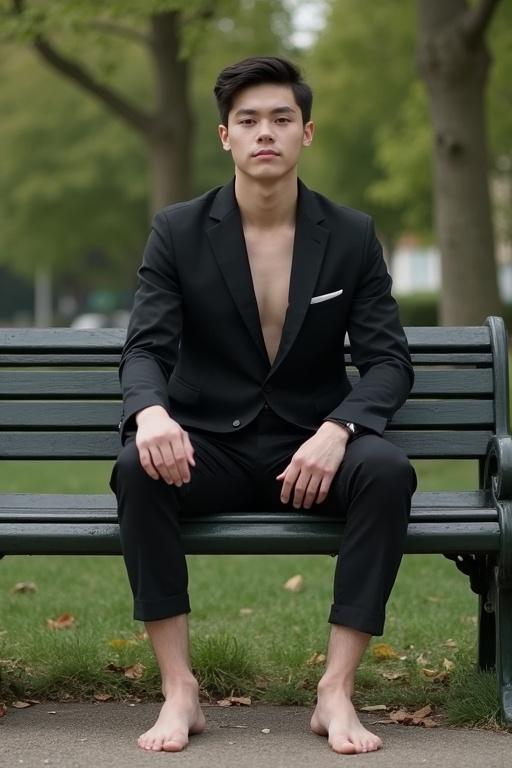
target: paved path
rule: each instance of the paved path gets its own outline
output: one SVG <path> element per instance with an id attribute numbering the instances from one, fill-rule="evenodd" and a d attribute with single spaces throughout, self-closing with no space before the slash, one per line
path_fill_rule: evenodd
<path id="1" fill-rule="evenodd" d="M 158 703 L 135 704 L 107 703 L 40 704 L 24 710 L 8 709 L 6 716 L 0 719 L 0 765 L 4 768 L 39 768 L 47 765 L 62 768 L 127 768 L 171 764 L 185 768 L 327 768 L 355 763 L 357 768 L 408 768 L 418 766 L 433 768 L 509 768 L 512 764 L 512 733 L 440 728 L 427 729 L 410 726 L 371 724 L 377 717 L 362 715 L 363 722 L 374 730 L 384 741 L 384 749 L 372 754 L 355 756 L 336 755 L 328 748 L 326 740 L 309 731 L 310 709 L 261 705 L 239 708 L 204 707 L 208 725 L 204 734 L 195 737 L 182 753 L 146 753 L 136 746 L 136 736 L 153 724 L 160 707 Z M 263 728 L 269 728 L 271 733 L 262 733 Z"/>

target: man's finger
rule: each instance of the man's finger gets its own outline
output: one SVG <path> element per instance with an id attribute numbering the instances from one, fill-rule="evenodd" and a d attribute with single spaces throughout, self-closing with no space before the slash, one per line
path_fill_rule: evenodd
<path id="1" fill-rule="evenodd" d="M 322 503 L 326 498 L 332 482 L 332 477 L 324 475 L 321 482 L 316 501 L 317 505 L 318 504 Z"/>
<path id="2" fill-rule="evenodd" d="M 174 455 L 175 464 L 178 474 L 180 483 L 190 481 L 190 476 L 189 469 L 182 438 L 181 433 L 174 437 L 171 443 L 171 447 Z"/>
<path id="3" fill-rule="evenodd" d="M 193 466 L 195 466 L 194 453 L 194 449 L 190 440 L 189 434 L 184 431 L 183 434 L 183 439 L 185 450 L 186 456 L 189 463 Z"/>
<path id="4" fill-rule="evenodd" d="M 179 475 L 174 463 L 174 457 L 170 448 L 167 457 L 171 453 L 170 459 L 165 459 L 162 450 L 158 444 L 155 444 L 150 447 L 150 452 L 153 463 L 163 480 L 169 484 L 178 484 L 180 481 Z"/>
<path id="5" fill-rule="evenodd" d="M 295 483 L 293 503 L 294 508 L 300 508 L 303 503 L 304 495 L 310 479 L 310 477 L 302 471 L 298 474 L 298 478 Z"/>
<path id="6" fill-rule="evenodd" d="M 141 464 L 143 468 L 150 477 L 155 480 L 159 480 L 159 474 L 152 462 L 150 454 L 148 448 L 139 448 L 139 459 Z"/>
<path id="7" fill-rule="evenodd" d="M 172 477 L 170 469 L 174 461 L 174 457 L 171 448 L 169 444 L 164 442 L 163 444 L 159 446 L 159 450 L 162 458 L 163 464 L 158 467 L 160 473 L 163 479 L 169 484 L 173 483 Z"/>
<path id="8" fill-rule="evenodd" d="M 319 488 L 321 481 L 322 477 L 311 476 L 310 480 L 307 486 L 304 496 L 304 500 L 303 504 L 304 508 L 309 509 L 313 504 Z"/>
<path id="9" fill-rule="evenodd" d="M 291 492 L 295 482 L 298 476 L 298 470 L 293 467 L 293 465 L 289 465 L 288 469 L 286 470 L 283 484 L 280 497 L 282 503 L 286 504 L 289 501 Z"/>

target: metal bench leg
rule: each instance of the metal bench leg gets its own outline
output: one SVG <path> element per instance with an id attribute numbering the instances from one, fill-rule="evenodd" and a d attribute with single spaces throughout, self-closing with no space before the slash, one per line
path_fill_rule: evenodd
<path id="1" fill-rule="evenodd" d="M 496 643 L 497 677 L 498 689 L 503 720 L 508 724 L 512 723 L 512 582 L 508 579 L 504 582 L 502 569 L 498 566 L 495 570 L 496 596 Z"/>
<path id="2" fill-rule="evenodd" d="M 479 595 L 478 635 L 478 668 L 481 670 L 493 670 L 496 665 L 496 626 L 495 605 L 487 595 Z"/>

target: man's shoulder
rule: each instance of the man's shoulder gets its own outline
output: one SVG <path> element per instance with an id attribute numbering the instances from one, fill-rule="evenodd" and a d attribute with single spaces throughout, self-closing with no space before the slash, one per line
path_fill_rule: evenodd
<path id="1" fill-rule="evenodd" d="M 204 212 L 210 210 L 213 201 L 222 188 L 222 184 L 218 186 L 208 190 L 202 194 L 189 200 L 171 204 L 158 210 L 155 217 L 163 217 L 169 222 L 183 221 L 184 219 L 191 218 L 193 219 Z"/>
<path id="2" fill-rule="evenodd" d="M 367 213 L 363 211 L 335 201 L 319 192 L 315 190 L 309 190 L 314 197 L 327 222 L 336 223 L 343 226 L 352 226 L 366 230 L 372 220 L 371 216 Z"/>

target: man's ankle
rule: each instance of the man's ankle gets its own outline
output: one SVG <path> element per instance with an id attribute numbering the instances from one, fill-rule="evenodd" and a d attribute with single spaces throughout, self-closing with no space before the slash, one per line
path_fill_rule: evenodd
<path id="1" fill-rule="evenodd" d="M 334 673 L 326 672 L 319 681 L 317 688 L 317 691 L 319 696 L 331 693 L 335 693 L 346 696 L 347 698 L 351 699 L 354 691 L 354 684 L 352 679 L 338 673 Z"/>
<path id="2" fill-rule="evenodd" d="M 162 692 L 165 698 L 178 691 L 189 692 L 196 694 L 199 692 L 199 686 L 198 682 L 192 673 L 181 673 L 183 674 L 173 675 L 162 681 Z"/>

